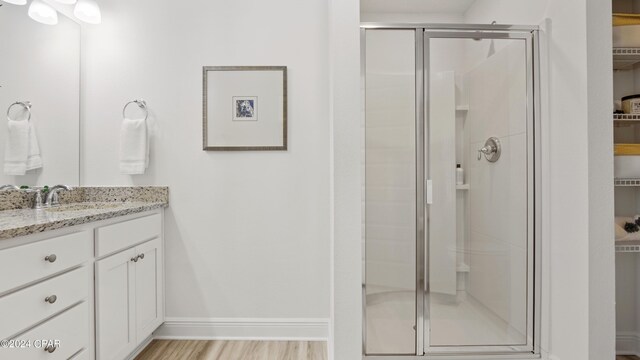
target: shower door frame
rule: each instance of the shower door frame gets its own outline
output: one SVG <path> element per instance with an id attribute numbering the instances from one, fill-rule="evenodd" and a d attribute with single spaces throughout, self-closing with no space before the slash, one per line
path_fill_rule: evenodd
<path id="1" fill-rule="evenodd" d="M 460 359 L 533 359 L 540 357 L 541 322 L 541 188 L 541 145 L 540 62 L 539 27 L 520 25 L 379 23 L 361 23 L 361 74 L 363 85 L 365 81 L 365 62 L 366 30 L 415 30 L 415 35 L 416 161 L 416 355 L 366 355 L 366 281 L 363 281 L 363 358 L 372 360 L 441 358 L 449 360 Z M 429 43 L 432 38 L 443 39 L 509 39 L 525 41 L 527 116 L 527 214 L 527 311 L 526 344 L 519 345 L 443 346 L 431 347 L 428 340 L 429 328 L 429 299 L 426 295 L 429 291 L 429 266 L 427 253 L 429 246 L 428 226 L 429 212 L 428 200 L 430 169 L 428 158 L 430 121 L 429 117 L 430 51 Z"/>

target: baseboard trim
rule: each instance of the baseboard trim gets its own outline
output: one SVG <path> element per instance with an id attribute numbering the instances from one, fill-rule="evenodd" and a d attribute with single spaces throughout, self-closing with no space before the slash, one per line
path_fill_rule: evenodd
<path id="1" fill-rule="evenodd" d="M 640 333 L 632 332 L 618 332 L 616 335 L 616 355 L 631 355 L 640 356 Z"/>
<path id="2" fill-rule="evenodd" d="M 288 340 L 311 341 L 327 341 L 329 330 L 329 319 L 320 318 L 316 319 L 256 318 L 176 318 L 166 317 L 163 325 L 154 332 L 154 339 L 199 340 Z"/>

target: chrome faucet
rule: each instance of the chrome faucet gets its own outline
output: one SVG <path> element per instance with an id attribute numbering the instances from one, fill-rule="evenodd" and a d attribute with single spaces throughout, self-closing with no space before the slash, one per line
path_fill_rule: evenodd
<path id="1" fill-rule="evenodd" d="M 66 185 L 57 185 L 48 189 L 44 205 L 46 207 L 56 206 L 59 205 L 58 194 L 59 191 L 64 190 L 69 191 L 73 188 Z"/>
<path id="2" fill-rule="evenodd" d="M 19 187 L 15 185 L 11 185 L 7 184 L 8 185 L 4 185 L 0 186 L 0 191 L 13 190 L 17 190 L 21 189 Z"/>

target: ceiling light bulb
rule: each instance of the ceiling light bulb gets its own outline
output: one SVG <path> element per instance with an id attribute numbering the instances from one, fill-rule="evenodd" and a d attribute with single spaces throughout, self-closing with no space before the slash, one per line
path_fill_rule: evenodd
<path id="1" fill-rule="evenodd" d="M 71 5 L 75 4 L 77 0 L 55 0 L 56 2 L 67 5 Z"/>
<path id="2" fill-rule="evenodd" d="M 50 25 L 54 25 L 58 23 L 58 18 L 57 11 L 49 5 L 45 3 L 41 0 L 33 0 L 28 10 L 28 15 L 34 20 L 43 24 Z"/>
<path id="3" fill-rule="evenodd" d="M 79 19 L 84 22 L 91 24 L 101 24 L 101 12 L 99 6 L 95 0 L 78 0 L 75 6 L 74 11 L 74 15 Z"/>
<path id="4" fill-rule="evenodd" d="M 4 2 L 16 5 L 26 5 L 27 1 L 28 0 L 3 0 Z"/>

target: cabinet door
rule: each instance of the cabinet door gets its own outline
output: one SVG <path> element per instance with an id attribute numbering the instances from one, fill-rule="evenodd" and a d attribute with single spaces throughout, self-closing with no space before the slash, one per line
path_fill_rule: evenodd
<path id="1" fill-rule="evenodd" d="M 98 360 L 120 360 L 125 358 L 136 346 L 135 317 L 135 307 L 131 306 L 135 301 L 135 264 L 132 260 L 137 254 L 135 249 L 129 249 L 96 262 L 96 336 L 97 356 Z"/>
<path id="2" fill-rule="evenodd" d="M 163 322 L 163 270 L 162 266 L 163 262 L 162 245 L 160 237 L 142 244 L 136 247 L 137 256 L 140 258 L 136 263 L 135 278 L 135 305 L 137 337 L 138 344 L 146 338 Z"/>

